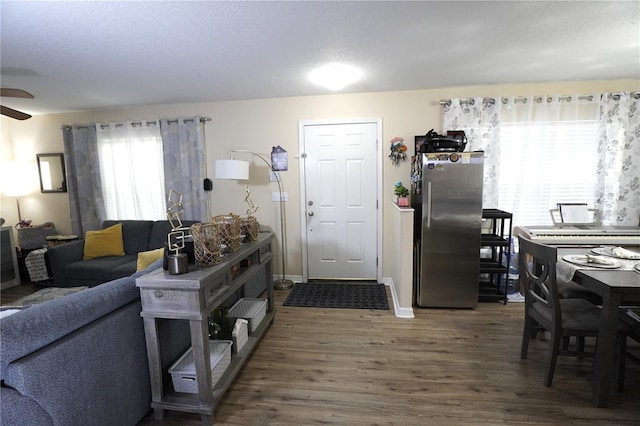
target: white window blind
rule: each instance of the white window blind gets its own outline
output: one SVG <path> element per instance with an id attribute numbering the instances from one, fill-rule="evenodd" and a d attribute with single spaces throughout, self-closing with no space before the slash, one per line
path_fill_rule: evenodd
<path id="1" fill-rule="evenodd" d="M 514 225 L 552 225 L 549 209 L 557 208 L 557 203 L 587 203 L 590 208 L 594 208 L 597 179 L 596 172 L 598 160 L 598 126 L 595 120 L 580 120 L 579 121 L 533 122 L 520 122 L 502 123 L 500 141 L 499 188 L 498 207 L 514 213 Z"/>

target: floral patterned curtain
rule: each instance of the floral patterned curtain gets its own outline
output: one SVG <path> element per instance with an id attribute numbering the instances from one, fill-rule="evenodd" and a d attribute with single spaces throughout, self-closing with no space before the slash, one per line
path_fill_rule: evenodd
<path id="1" fill-rule="evenodd" d="M 468 99 L 451 99 L 450 103 L 445 105 L 444 130 L 464 130 L 468 140 L 467 151 L 483 150 L 485 154 L 483 189 L 483 204 L 484 208 L 497 207 L 498 203 L 498 194 L 500 146 L 499 142 L 500 134 L 500 117 L 501 105 L 500 98 L 490 100 L 480 97 Z"/>
<path id="2" fill-rule="evenodd" d="M 621 92 L 613 94 L 603 94 L 600 103 L 599 125 L 600 133 L 598 150 L 600 157 L 597 171 L 598 181 L 596 207 L 601 211 L 603 222 L 616 225 L 640 226 L 640 93 Z"/>
<path id="3" fill-rule="evenodd" d="M 600 211 L 602 223 L 606 225 L 638 226 L 640 221 L 640 94 L 624 92 L 613 94 L 604 93 L 585 97 L 571 96 L 574 100 L 569 109 L 559 110 L 561 97 L 557 95 L 538 97 L 528 96 L 518 107 L 512 98 L 489 100 L 485 98 L 453 99 L 444 108 L 444 130 L 464 130 L 468 137 L 470 150 L 481 149 L 485 150 L 485 170 L 483 203 L 485 207 L 498 207 L 499 183 L 507 179 L 518 180 L 518 176 L 500 176 L 501 127 L 514 120 L 523 120 L 530 123 L 554 123 L 587 118 L 596 122 L 599 130 L 598 149 L 597 183 L 592 200 L 585 200 Z M 526 147 L 536 145 L 539 151 L 543 146 L 538 140 L 518 141 L 523 144 L 521 154 L 525 161 L 531 161 L 532 156 L 527 154 Z M 542 134 L 547 143 L 548 131 L 530 133 L 534 139 Z M 575 102 L 580 97 L 589 100 Z M 519 206 L 515 205 L 509 211 L 517 210 Z M 578 110 L 582 104 L 588 109 Z M 599 101 L 599 115 L 596 110 Z M 556 145 L 563 142 L 557 139 Z M 525 173 L 523 168 L 519 173 Z"/>

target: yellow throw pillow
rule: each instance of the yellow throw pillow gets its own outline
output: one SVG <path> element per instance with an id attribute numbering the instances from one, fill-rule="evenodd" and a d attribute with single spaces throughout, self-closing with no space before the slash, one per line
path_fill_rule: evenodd
<path id="1" fill-rule="evenodd" d="M 137 272 L 145 270 L 149 265 L 162 258 L 164 254 L 164 248 L 161 248 L 153 250 L 138 253 L 137 262 Z"/>
<path id="2" fill-rule="evenodd" d="M 122 234 L 122 223 L 97 231 L 87 231 L 85 235 L 84 256 L 84 260 L 100 257 L 109 256 L 121 256 L 125 255 Z"/>

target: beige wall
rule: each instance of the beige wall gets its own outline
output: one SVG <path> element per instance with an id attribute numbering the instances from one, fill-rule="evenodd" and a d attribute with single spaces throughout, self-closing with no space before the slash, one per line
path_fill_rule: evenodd
<path id="1" fill-rule="evenodd" d="M 298 121 L 361 118 L 382 118 L 383 133 L 382 142 L 384 199 L 380 204 L 383 209 L 383 275 L 389 276 L 384 261 L 390 257 L 393 246 L 384 243 L 393 241 L 391 216 L 388 211 L 393 195 L 393 184 L 400 179 L 408 186 L 410 169 L 409 160 L 395 167 L 387 157 L 389 141 L 396 136 L 404 138 L 410 147 L 414 135 L 424 134 L 432 128 L 441 133 L 442 111 L 439 101 L 450 97 L 543 95 L 552 93 L 565 94 L 585 94 L 605 91 L 640 90 L 640 80 L 619 80 L 569 83 L 479 86 L 426 90 L 284 98 L 227 102 L 149 106 L 123 109 L 44 115 L 21 122 L 3 117 L 0 121 L 2 141 L 1 160 L 24 160 L 32 165 L 20 176 L 2 177 L 2 185 L 11 184 L 13 179 L 32 179 L 35 183 L 33 193 L 20 199 L 22 215 L 38 223 L 53 221 L 60 233 L 71 233 L 67 194 L 41 194 L 37 185 L 36 153 L 63 152 L 61 129 L 62 124 L 86 124 L 98 121 L 132 120 L 198 115 L 211 117 L 212 121 L 205 125 L 208 175 L 213 179 L 215 159 L 229 158 L 231 149 L 245 149 L 268 154 L 274 145 L 282 145 L 289 153 L 289 171 L 282 174 L 284 188 L 289 194 L 289 200 L 286 204 L 288 243 L 288 258 L 287 273 L 301 275 L 300 216 L 298 150 Z M 235 182 L 215 180 L 211 194 L 212 215 L 231 212 L 245 215 L 244 185 Z M 257 176 L 253 169 L 250 184 L 255 204 L 259 206 L 258 221 L 276 227 L 279 219 L 276 203 L 271 202 L 270 194 L 276 187 L 267 182 L 266 176 Z M 10 225 L 18 222 L 14 198 L 5 197 L 3 192 L 0 207 L 0 214 Z M 254 161 L 256 171 L 265 171 L 261 164 Z"/>

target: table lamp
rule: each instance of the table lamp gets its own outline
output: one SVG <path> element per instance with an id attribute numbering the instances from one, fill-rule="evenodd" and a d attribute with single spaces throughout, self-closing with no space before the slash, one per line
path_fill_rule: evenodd
<path id="1" fill-rule="evenodd" d="M 6 172 L 6 182 L 11 182 L 4 190 L 5 195 L 9 197 L 16 197 L 16 203 L 19 222 L 22 222 L 22 219 L 19 201 L 19 197 L 28 195 L 30 191 L 29 182 L 24 179 L 16 178 L 24 173 L 24 164 L 15 161 L 7 163 L 8 169 Z"/>

